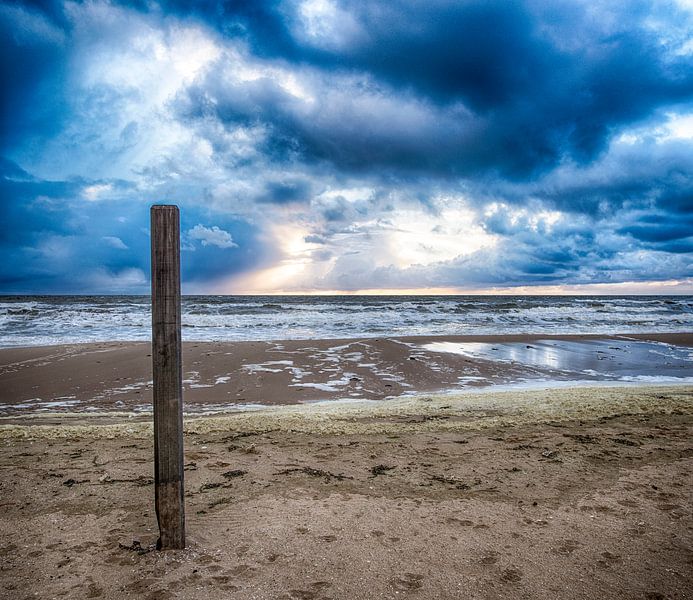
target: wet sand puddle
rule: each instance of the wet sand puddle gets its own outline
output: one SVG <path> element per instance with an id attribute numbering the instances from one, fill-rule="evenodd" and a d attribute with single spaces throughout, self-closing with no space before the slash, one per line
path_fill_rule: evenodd
<path id="1" fill-rule="evenodd" d="M 465 343 L 445 342 L 433 342 L 422 346 L 426 351 L 456 354 L 474 359 L 521 365 L 538 369 L 545 374 L 559 379 L 570 378 L 619 380 L 624 381 L 656 381 L 665 382 L 676 379 L 684 380 L 693 378 L 693 349 L 659 342 L 610 339 L 596 339 L 580 341 L 560 340 L 536 340 L 529 343 L 511 342 L 495 343 L 469 342 Z"/>

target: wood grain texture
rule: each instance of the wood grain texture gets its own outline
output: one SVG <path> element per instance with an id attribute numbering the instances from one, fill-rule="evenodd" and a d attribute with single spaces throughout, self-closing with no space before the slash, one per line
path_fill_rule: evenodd
<path id="1" fill-rule="evenodd" d="M 181 294 L 180 289 L 180 231 L 178 206 L 160 205 L 151 207 L 152 307 L 152 345 L 155 465 L 155 480 L 156 510 L 160 534 L 158 548 L 163 549 L 181 549 L 185 546 L 184 480 L 182 396 Z"/>

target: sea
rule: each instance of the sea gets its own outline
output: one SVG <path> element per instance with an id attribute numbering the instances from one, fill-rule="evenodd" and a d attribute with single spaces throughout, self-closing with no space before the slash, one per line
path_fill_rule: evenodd
<path id="1" fill-rule="evenodd" d="M 233 341 L 246 340 L 333 339 L 363 337 L 509 334 L 610 334 L 681 332 L 693 332 L 693 296 L 315 296 L 191 296 L 182 298 L 182 337 L 190 341 Z M 151 335 L 151 317 L 150 296 L 0 296 L 0 348 L 122 340 L 127 341 L 149 340 Z"/>

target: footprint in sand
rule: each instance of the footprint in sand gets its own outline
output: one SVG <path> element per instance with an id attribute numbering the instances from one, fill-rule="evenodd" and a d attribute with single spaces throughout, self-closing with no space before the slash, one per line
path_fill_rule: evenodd
<path id="1" fill-rule="evenodd" d="M 255 576 L 255 569 L 249 565 L 242 564 L 226 571 L 235 577 L 242 578 L 250 578 Z"/>
<path id="2" fill-rule="evenodd" d="M 453 517 L 449 517 L 444 520 L 448 524 L 452 524 L 460 526 L 472 526 L 473 522 L 470 520 L 464 519 L 460 519 Z"/>
<path id="3" fill-rule="evenodd" d="M 86 598 L 96 598 L 101 597 L 103 593 L 103 589 L 99 586 L 94 583 L 90 583 L 87 590 Z"/>
<path id="4" fill-rule="evenodd" d="M 510 567 L 503 570 L 500 579 L 505 582 L 510 583 L 518 582 L 522 579 L 523 575 L 522 571 L 513 567 Z"/>
<path id="5" fill-rule="evenodd" d="M 621 556 L 610 552 L 606 551 L 600 555 L 604 558 L 596 561 L 598 566 L 603 569 L 608 569 L 611 565 L 616 564 L 621 562 Z"/>
<path id="6" fill-rule="evenodd" d="M 218 561 L 218 559 L 217 559 L 211 555 L 206 554 L 202 554 L 197 560 L 197 562 L 204 565 L 208 565 L 210 564 Z"/>
<path id="7" fill-rule="evenodd" d="M 154 578 L 146 578 L 142 579 L 139 579 L 128 584 L 124 586 L 124 590 L 128 592 L 132 592 L 136 594 L 142 593 L 148 590 L 152 586 L 158 583 L 159 580 Z"/>
<path id="8" fill-rule="evenodd" d="M 313 589 L 317 590 L 321 590 L 329 588 L 332 584 L 330 582 L 324 581 L 317 581 L 310 584 Z"/>
<path id="9" fill-rule="evenodd" d="M 298 600 L 312 600 L 317 596 L 317 592 L 309 590 L 294 589 L 289 591 L 290 598 Z"/>
<path id="10" fill-rule="evenodd" d="M 569 555 L 573 552 L 580 547 L 580 543 L 575 540 L 566 539 L 557 547 L 552 549 L 552 553 L 560 555 Z"/>
<path id="11" fill-rule="evenodd" d="M 401 592 L 418 590 L 423 587 L 424 576 L 416 573 L 406 573 L 401 577 L 397 578 L 390 581 L 390 585 L 397 591 L 401 591 Z"/>
<path id="12" fill-rule="evenodd" d="M 499 553 L 493 550 L 488 550 L 480 557 L 479 561 L 481 564 L 490 565 L 497 563 L 499 559 Z"/>
<path id="13" fill-rule="evenodd" d="M 297 589 L 289 590 L 289 595 L 291 599 L 302 600 L 314 600 L 322 590 L 329 588 L 332 584 L 326 581 L 317 581 L 310 584 L 311 590 Z"/>
<path id="14" fill-rule="evenodd" d="M 282 554 L 272 553 L 267 556 L 266 561 L 269 563 L 273 563 L 277 561 L 277 559 L 281 558 Z"/>

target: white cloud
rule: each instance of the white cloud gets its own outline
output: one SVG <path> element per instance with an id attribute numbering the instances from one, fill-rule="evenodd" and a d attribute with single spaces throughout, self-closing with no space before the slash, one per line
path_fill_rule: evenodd
<path id="1" fill-rule="evenodd" d="M 82 191 L 82 195 L 86 200 L 91 201 L 97 201 L 106 194 L 112 191 L 112 184 L 92 184 L 94 185 L 86 186 Z"/>
<path id="2" fill-rule="evenodd" d="M 202 246 L 215 246 L 223 249 L 239 247 L 233 240 L 231 234 L 226 231 L 221 229 L 217 226 L 213 226 L 209 228 L 199 224 L 188 231 L 188 239 L 201 241 Z"/>
<path id="3" fill-rule="evenodd" d="M 114 236 L 103 236 L 102 240 L 103 239 L 106 244 L 116 249 L 127 250 L 128 246 L 118 237 Z"/>
<path id="4" fill-rule="evenodd" d="M 353 15 L 341 8 L 336 2 L 328 0 L 305 0 L 299 4 L 293 30 L 293 34 L 304 42 L 315 46 L 334 50 L 347 47 L 356 43 L 364 36 L 361 27 Z"/>
<path id="5" fill-rule="evenodd" d="M 493 236 L 484 231 L 475 221 L 475 213 L 467 207 L 463 201 L 451 198 L 442 200 L 443 205 L 438 215 L 420 210 L 398 210 L 392 220 L 394 230 L 384 234 L 383 245 L 390 250 L 391 263 L 400 268 L 410 267 L 416 265 L 427 265 L 468 255 L 484 247 L 492 247 L 496 241 Z"/>
<path id="6" fill-rule="evenodd" d="M 66 14 L 70 20 L 73 57 L 69 64 L 70 74 L 66 90 L 71 100 L 74 117 L 56 137 L 48 142 L 35 171 L 45 178 L 63 177 L 65 172 L 78 176 L 105 179 L 142 179 L 151 168 L 178 156 L 186 156 L 203 170 L 207 169 L 209 149 L 198 143 L 192 131 L 174 118 L 171 108 L 172 100 L 221 56 L 222 50 L 207 30 L 195 25 L 170 20 L 160 24 L 145 14 L 109 3 L 96 1 L 87 3 L 67 3 Z"/>
<path id="7" fill-rule="evenodd" d="M 668 113 L 667 116 L 669 120 L 666 124 L 667 134 L 666 139 L 689 139 L 693 138 L 693 114 L 684 114 Z"/>

